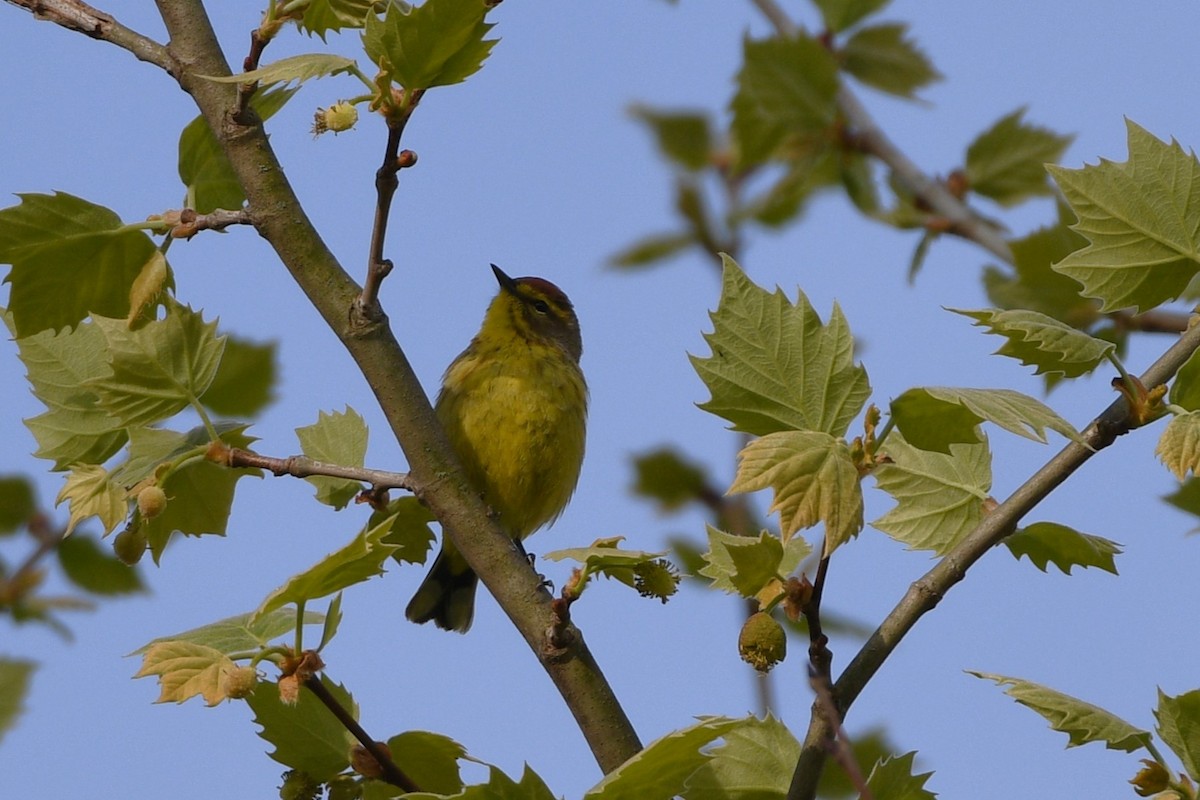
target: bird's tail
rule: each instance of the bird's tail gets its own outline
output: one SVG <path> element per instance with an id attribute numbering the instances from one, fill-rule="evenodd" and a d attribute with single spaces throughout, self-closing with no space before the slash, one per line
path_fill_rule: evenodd
<path id="1" fill-rule="evenodd" d="M 443 549 L 406 608 L 406 618 L 415 623 L 424 623 L 432 620 L 439 628 L 466 633 L 473 621 L 474 601 L 478 580 L 476 575 L 457 552 L 448 553 Z"/>

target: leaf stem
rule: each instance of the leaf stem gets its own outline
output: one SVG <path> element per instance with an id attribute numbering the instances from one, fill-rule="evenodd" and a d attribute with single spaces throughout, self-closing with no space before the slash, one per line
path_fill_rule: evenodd
<path id="1" fill-rule="evenodd" d="M 300 599 L 296 601 L 296 624 L 294 634 L 294 654 L 297 656 L 303 652 L 303 634 L 306 599 Z"/>

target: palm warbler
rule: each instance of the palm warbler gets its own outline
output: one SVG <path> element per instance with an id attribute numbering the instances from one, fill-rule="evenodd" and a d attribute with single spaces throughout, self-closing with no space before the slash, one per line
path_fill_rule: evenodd
<path id="1" fill-rule="evenodd" d="M 488 308 L 479 333 L 448 368 L 434 408 L 470 481 L 497 516 L 500 526 L 517 542 L 558 517 L 576 488 L 584 453 L 587 388 L 579 366 L 582 344 L 577 317 L 567 296 L 551 282 L 535 277 L 511 278 L 492 264 L 501 289 Z M 440 553 L 406 609 L 407 619 L 419 623 L 433 621 L 441 628 L 465 633 L 472 623 L 477 576 L 446 536 Z"/>

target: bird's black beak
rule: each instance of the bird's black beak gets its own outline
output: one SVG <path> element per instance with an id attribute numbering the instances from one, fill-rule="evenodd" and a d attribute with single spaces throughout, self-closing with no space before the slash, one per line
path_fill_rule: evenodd
<path id="1" fill-rule="evenodd" d="M 516 286 L 516 281 L 508 275 L 495 264 L 490 264 L 492 269 L 500 286 L 505 290 L 511 292 L 515 292 Z"/>

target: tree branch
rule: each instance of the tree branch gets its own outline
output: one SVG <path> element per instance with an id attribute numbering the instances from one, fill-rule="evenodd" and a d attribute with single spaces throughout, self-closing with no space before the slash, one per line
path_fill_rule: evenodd
<path id="1" fill-rule="evenodd" d="M 341 478 L 370 484 L 375 490 L 395 488 L 405 489 L 419 495 L 419 487 L 410 474 L 328 463 L 301 456 L 292 456 L 283 458 L 260 455 L 251 451 L 238 448 L 230 448 L 220 452 L 219 463 L 232 468 L 251 467 L 268 470 L 277 477 L 285 475 L 300 478 L 323 476 Z"/>
<path id="2" fill-rule="evenodd" d="M 140 60 L 154 64 L 170 74 L 175 75 L 175 66 L 166 47 L 124 26 L 110 15 L 77 0 L 7 0 L 7 2 L 30 11 L 36 19 L 51 22 L 65 28 L 82 33 L 92 38 L 106 41 L 128 51 Z"/>
<path id="3" fill-rule="evenodd" d="M 180 67 L 177 77 L 182 88 L 191 94 L 214 132 L 247 197 L 257 231 L 270 243 L 305 295 L 350 353 L 367 381 L 410 464 L 412 477 L 423 486 L 425 502 L 442 524 L 443 529 L 500 604 L 542 664 L 572 712 L 603 772 L 610 772 L 642 748 L 639 739 L 577 629 L 566 648 L 548 647 L 545 633 L 554 623 L 551 598 L 514 544 L 488 516 L 485 505 L 466 479 L 417 377 L 381 313 L 366 326 L 355 324 L 350 314 L 361 291 L 326 246 L 302 208 L 260 125 L 240 125 L 231 117 L 237 106 L 236 87 L 196 77 L 231 74 L 200 0 L 156 0 L 171 39 L 170 52 Z"/>

